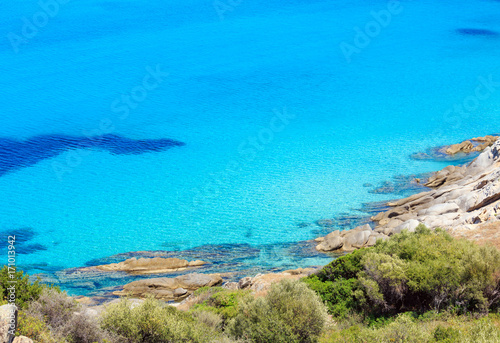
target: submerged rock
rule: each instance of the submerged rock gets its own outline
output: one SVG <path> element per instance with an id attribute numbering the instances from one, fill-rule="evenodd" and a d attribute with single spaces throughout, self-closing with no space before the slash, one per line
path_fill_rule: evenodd
<path id="1" fill-rule="evenodd" d="M 431 175 L 428 173 L 421 173 L 423 174 L 411 175 L 402 175 L 394 176 L 392 181 L 386 181 L 381 184 L 377 187 L 369 191 L 369 193 L 376 194 L 393 194 L 399 196 L 403 196 L 410 193 L 425 189 L 425 186 L 421 184 L 421 179 L 426 179 Z"/>
<path id="2" fill-rule="evenodd" d="M 499 137 L 498 135 L 487 135 L 483 137 L 477 137 L 464 141 L 460 143 L 430 148 L 425 152 L 413 153 L 410 158 L 417 160 L 424 160 L 447 161 L 458 163 L 468 163 L 488 147 L 494 144 Z"/>
<path id="3" fill-rule="evenodd" d="M 187 269 L 201 266 L 207 263 L 199 260 L 189 262 L 186 260 L 175 258 L 163 258 L 159 257 L 151 258 L 140 258 L 138 259 L 134 257 L 126 260 L 122 262 L 96 266 L 97 269 L 103 271 L 122 271 L 136 275 L 165 273 L 177 271 L 182 271 Z"/>
<path id="4" fill-rule="evenodd" d="M 337 224 L 336 223 L 335 219 L 320 219 L 322 220 L 317 220 L 316 223 L 318 226 L 325 227 L 333 227 Z"/>

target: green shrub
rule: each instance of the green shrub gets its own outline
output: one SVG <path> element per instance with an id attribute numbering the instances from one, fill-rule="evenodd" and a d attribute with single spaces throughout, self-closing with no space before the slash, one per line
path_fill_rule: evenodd
<path id="1" fill-rule="evenodd" d="M 358 300 L 356 297 L 356 292 L 359 287 L 359 282 L 356 278 L 346 279 L 341 278 L 335 282 L 331 281 L 326 281 L 324 282 L 320 281 L 318 276 L 313 275 L 304 279 L 305 283 L 321 297 L 322 301 L 326 304 L 329 313 L 338 318 L 346 318 L 353 309 L 357 308 Z"/>
<path id="2" fill-rule="evenodd" d="M 15 281 L 15 302 L 19 309 L 23 309 L 27 307 L 29 302 L 37 300 L 43 289 L 47 288 L 48 286 L 41 284 L 39 279 L 33 282 L 29 281 L 29 276 L 20 270 L 17 270 L 13 273 L 9 273 L 8 267 L 4 265 L 0 272 L 0 291 L 3 301 L 7 301 L 10 292 L 8 288 L 13 285 L 12 281 Z"/>
<path id="3" fill-rule="evenodd" d="M 119 342 L 128 343 L 148 343 L 191 342 L 211 342 L 224 339 L 221 334 L 201 322 L 197 322 L 190 314 L 179 311 L 175 308 L 164 304 L 152 298 L 148 298 L 141 304 L 134 307 L 130 305 L 129 301 L 123 300 L 117 304 L 110 305 L 106 310 L 102 317 L 102 327 L 114 333 L 119 336 Z"/>
<path id="4" fill-rule="evenodd" d="M 385 281 L 394 283 L 382 291 L 385 297 L 391 297 L 390 292 L 401 298 L 406 309 L 423 311 L 433 309 L 438 311 L 443 309 L 454 310 L 459 313 L 476 312 L 486 314 L 489 309 L 493 310 L 498 308 L 499 302 L 497 295 L 500 290 L 500 253 L 495 247 L 480 246 L 472 242 L 461 239 L 454 239 L 441 229 L 433 232 L 420 225 L 416 234 L 402 233 L 387 241 L 378 243 L 374 248 L 376 253 L 389 256 L 403 262 L 398 265 L 400 270 L 397 276 L 395 267 L 389 268 L 391 273 Z M 371 262 L 379 263 L 373 254 L 371 258 L 366 255 L 362 261 L 364 268 L 372 279 L 380 278 L 380 268 L 369 268 Z"/>
<path id="5" fill-rule="evenodd" d="M 246 298 L 250 296 L 250 291 L 246 290 L 229 290 L 221 288 L 212 291 L 208 291 L 198 294 L 198 302 L 202 301 L 202 302 L 194 305 L 192 311 L 193 313 L 202 311 L 214 313 L 220 315 L 223 320 L 223 324 L 230 319 L 235 317 L 238 313 L 239 304 Z"/>
<path id="6" fill-rule="evenodd" d="M 53 340 L 75 343 L 86 343 L 103 342 L 111 340 L 111 336 L 105 331 L 101 329 L 100 325 L 96 319 L 84 313 L 80 305 L 66 294 L 53 289 L 43 289 L 38 299 L 30 304 L 26 312 L 26 318 L 30 318 L 30 323 L 37 325 L 43 332 L 45 327 L 49 328 Z M 26 329 L 33 326 L 24 325 Z"/>
<path id="7" fill-rule="evenodd" d="M 41 343 L 62 343 L 64 340 L 54 337 L 46 323 L 41 319 L 33 316 L 23 311 L 19 311 L 18 318 L 18 325 L 16 333 L 16 336 L 20 335 L 25 336 L 30 338 L 36 342 Z"/>
<path id="8" fill-rule="evenodd" d="M 420 342 L 431 343 L 496 343 L 500 342 L 500 330 L 495 324 L 494 319 L 490 316 L 479 319 L 474 319 L 469 316 L 459 316 L 448 314 L 445 316 L 436 316 L 432 319 L 430 316 L 422 319 L 421 315 L 416 318 L 415 313 L 408 312 L 396 316 L 393 321 L 388 321 L 380 326 L 369 326 L 358 323 L 344 328 L 338 323 L 333 330 L 328 331 L 321 337 L 320 342 L 325 343 L 393 343 L 397 342 L 414 343 Z"/>
<path id="9" fill-rule="evenodd" d="M 340 257 L 334 260 L 319 271 L 317 274 L 318 279 L 322 281 L 335 281 L 339 279 L 348 279 L 355 278 L 359 272 L 363 270 L 363 267 L 361 263 L 361 259 L 362 259 L 367 250 L 368 249 L 361 249 L 353 251 L 352 253 Z"/>
<path id="10" fill-rule="evenodd" d="M 49 326 L 55 329 L 65 325 L 70 319 L 75 311 L 77 311 L 77 302 L 65 293 L 50 289 L 43 289 L 37 300 L 30 303 L 27 312 L 33 316 L 43 320 Z"/>
<path id="11" fill-rule="evenodd" d="M 492 322 L 489 318 L 482 318 L 475 321 L 467 328 L 462 332 L 463 336 L 460 341 L 464 343 L 500 343 L 500 331 Z"/>
<path id="12" fill-rule="evenodd" d="M 459 341 L 460 334 L 459 330 L 456 329 L 451 327 L 444 327 L 440 325 L 435 329 L 433 336 L 433 337 L 436 342 L 447 343 L 451 343 Z"/>
<path id="13" fill-rule="evenodd" d="M 228 330 L 233 336 L 258 343 L 285 342 L 289 343 L 310 342 L 316 342 L 326 323 L 327 319 L 326 309 L 318 296 L 303 283 L 299 281 L 284 280 L 279 283 L 273 284 L 266 297 L 247 298 L 240 304 L 238 314 L 228 325 Z"/>
<path id="14" fill-rule="evenodd" d="M 428 310 L 483 314 L 500 309 L 500 253 L 496 248 L 480 246 L 470 241 L 454 239 L 442 230 L 432 231 L 420 225 L 414 233 L 403 232 L 386 241 L 379 241 L 374 247 L 359 250 L 351 254 L 339 258 L 328 265 L 317 274 L 306 279 L 306 283 L 326 301 L 329 313 L 341 319 L 353 310 L 366 316 L 386 316 L 408 311 L 423 313 Z"/>
<path id="15" fill-rule="evenodd" d="M 195 310 L 197 311 L 192 311 L 192 314 L 195 319 L 200 323 L 216 330 L 222 330 L 223 326 L 224 319 L 223 319 L 222 315 L 219 314 L 211 311 L 203 310 Z"/>
<path id="16" fill-rule="evenodd" d="M 431 331 L 427 329 L 425 323 L 418 323 L 412 318 L 411 314 L 404 313 L 399 315 L 394 321 L 377 329 L 367 329 L 363 338 L 367 341 L 376 342 L 400 342 L 415 343 L 428 342 L 432 337 Z"/>

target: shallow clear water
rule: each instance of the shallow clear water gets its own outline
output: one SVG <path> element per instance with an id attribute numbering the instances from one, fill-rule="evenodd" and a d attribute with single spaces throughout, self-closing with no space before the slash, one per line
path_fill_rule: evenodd
<path id="1" fill-rule="evenodd" d="M 30 242 L 19 247 L 18 263 L 23 265 L 44 264 L 55 269 L 81 266 L 91 260 L 129 251 L 187 249 L 206 244 L 243 243 L 254 245 L 300 241 L 315 238 L 314 225 L 300 228 L 298 224 L 349 212 L 367 202 L 388 199 L 395 196 L 371 194 L 365 183 L 376 185 L 396 175 L 426 172 L 444 167 L 443 163 L 411 160 L 409 155 L 427 148 L 499 131 L 500 88 L 482 89 L 480 100 L 474 95 L 482 77 L 500 81 L 500 1 L 401 1 L 402 10 L 347 61 L 342 52 L 341 42 L 353 44 L 357 27 L 364 28 L 373 18 L 370 13 L 388 8 L 385 1 L 254 1 L 226 2 L 226 12 L 220 17 L 211 0 L 169 1 L 80 0 L 61 5 L 48 22 L 14 51 L 8 33 L 22 36 L 23 16 L 31 20 L 41 10 L 36 1 L 5 2 L 0 21 L 5 38 L 0 42 L 0 138 L 23 141 L 42 136 L 63 135 L 82 137 L 106 133 L 133 140 L 172 139 L 186 144 L 162 150 L 119 153 L 111 149 L 64 147 L 49 155 L 44 145 L 26 152 L 40 155 L 32 159 L 7 152 L 2 163 L 11 165 L 14 154 L 21 165 L 0 176 L 0 232 L 30 227 L 35 233 Z M 159 67 L 160 74 L 148 79 L 149 91 L 141 91 L 144 78 Z M 467 111 L 446 113 L 465 101 Z M 132 94 L 134 101 L 127 106 L 121 97 Z"/>

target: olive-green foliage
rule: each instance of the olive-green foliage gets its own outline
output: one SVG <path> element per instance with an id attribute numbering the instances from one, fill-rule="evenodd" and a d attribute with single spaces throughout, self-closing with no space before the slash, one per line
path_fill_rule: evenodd
<path id="1" fill-rule="evenodd" d="M 339 325 L 326 333 L 319 339 L 321 343 L 411 343 L 500 343 L 500 330 L 498 327 L 498 320 L 491 317 L 487 317 L 479 319 L 463 316 L 448 316 L 447 318 L 421 319 L 421 317 L 417 317 L 410 312 L 400 314 L 393 320 L 381 326 L 368 326 L 360 323 L 344 328 L 339 328 Z"/>
<path id="2" fill-rule="evenodd" d="M 64 342 L 62 339 L 54 337 L 46 323 L 41 319 L 29 314 L 21 310 L 18 315 L 18 327 L 16 332 L 16 336 L 19 335 L 25 336 L 30 338 L 34 341 L 38 343 L 60 343 Z"/>
<path id="3" fill-rule="evenodd" d="M 358 273 L 362 271 L 361 261 L 366 249 L 360 249 L 336 259 L 326 266 L 316 274 L 302 280 L 320 296 L 327 306 L 329 313 L 338 318 L 345 318 L 352 310 L 360 310 L 360 306 L 364 303 L 364 294 L 361 290 L 360 283 L 357 277 Z"/>
<path id="4" fill-rule="evenodd" d="M 46 287 L 41 293 L 38 300 L 30 303 L 26 311 L 24 320 L 20 322 L 19 326 L 21 331 L 32 330 L 38 330 L 45 338 L 46 342 L 61 341 L 73 343 L 85 343 L 104 342 L 111 339 L 109 334 L 101 328 L 96 319 L 82 312 L 82 309 L 79 304 L 65 293 L 54 290 Z M 47 340 L 46 328 L 50 328 L 50 335 L 52 340 Z"/>
<path id="5" fill-rule="evenodd" d="M 358 280 L 354 278 L 348 279 L 344 279 L 342 278 L 335 282 L 333 281 L 321 281 L 318 276 L 312 274 L 312 276 L 304 280 L 307 285 L 318 294 L 326 305 L 329 313 L 338 318 L 345 318 L 349 315 L 350 311 L 356 308 L 358 303 L 355 294 L 358 284 Z"/>
<path id="6" fill-rule="evenodd" d="M 500 331 L 498 327 L 494 325 L 490 319 L 486 318 L 482 318 L 477 320 L 465 330 L 460 330 L 459 334 L 459 338 L 456 342 L 471 343 L 500 343 Z"/>
<path id="7" fill-rule="evenodd" d="M 9 288 L 13 285 L 15 285 L 15 303 L 17 307 L 23 309 L 27 307 L 29 302 L 37 300 L 43 289 L 48 287 L 48 286 L 41 284 L 39 279 L 33 282 L 29 281 L 29 276 L 20 270 L 17 270 L 13 273 L 9 273 L 8 267 L 4 265 L 0 272 L 0 292 L 2 296 L 2 300 L 6 300 L 10 293 Z M 17 281 L 14 283 L 11 281 Z"/>
<path id="8" fill-rule="evenodd" d="M 152 298 L 148 298 L 141 304 L 137 306 L 131 306 L 130 302 L 124 299 L 120 303 L 109 306 L 103 315 L 102 322 L 103 327 L 119 336 L 119 342 L 128 343 L 142 343 L 197 342 L 215 342 L 223 339 L 222 334 L 217 332 L 211 328 L 196 321 L 190 314 L 179 311 L 175 308 L 164 304 Z"/>
<path id="9" fill-rule="evenodd" d="M 500 292 L 500 253 L 496 248 L 480 246 L 470 241 L 454 239 L 443 231 L 439 230 L 432 232 L 424 227 L 419 227 L 416 234 L 406 233 L 395 235 L 393 239 L 378 244 L 373 248 L 374 252 L 365 255 L 362 260 L 364 272 L 357 277 L 375 280 L 379 286 L 379 294 L 383 294 L 382 306 L 391 310 L 395 310 L 399 307 L 422 311 L 430 309 L 440 310 L 447 309 L 459 312 L 475 312 L 486 313 L 490 310 L 497 309 Z"/>
<path id="10" fill-rule="evenodd" d="M 239 306 L 238 315 L 228 324 L 228 330 L 233 336 L 258 343 L 264 343 L 285 342 L 289 343 L 310 342 L 316 342 L 326 323 L 327 319 L 326 309 L 318 296 L 303 283 L 299 281 L 284 280 L 272 285 L 270 290 L 266 296 L 257 298 L 251 297 L 245 298 Z"/>
<path id="11" fill-rule="evenodd" d="M 364 255 L 366 249 L 359 249 L 361 250 L 356 250 L 349 254 L 343 256 L 333 261 L 318 272 L 317 277 L 322 281 L 335 281 L 341 278 L 346 279 L 356 278 L 357 275 L 363 268 L 361 261 Z"/>
<path id="12" fill-rule="evenodd" d="M 235 317 L 238 313 L 239 304 L 246 298 L 250 296 L 250 291 L 246 290 L 230 290 L 219 287 L 213 287 L 194 294 L 198 296 L 198 300 L 199 303 L 194 305 L 192 310 L 193 314 L 198 313 L 197 316 L 199 316 L 199 312 L 208 311 L 220 315 L 223 322 Z"/>
<path id="13" fill-rule="evenodd" d="M 492 247 L 479 246 L 469 241 L 454 239 L 442 230 L 432 231 L 420 225 L 414 233 L 403 232 L 386 241 L 380 241 L 372 248 L 361 249 L 352 254 L 341 257 L 329 264 L 316 276 L 309 277 L 306 282 L 311 288 L 319 293 L 323 300 L 327 302 L 330 313 L 341 318 L 351 311 L 361 312 L 366 316 L 376 316 L 400 313 L 406 311 L 417 311 L 421 313 L 431 309 L 438 311 L 445 310 L 461 313 L 474 313 L 485 314 L 489 311 L 498 309 L 500 297 L 500 252 Z"/>
<path id="14" fill-rule="evenodd" d="M 446 343 L 450 343 L 458 341 L 460 337 L 460 331 L 452 327 L 444 327 L 440 325 L 438 326 L 437 326 L 433 333 L 433 337 L 436 342 Z"/>

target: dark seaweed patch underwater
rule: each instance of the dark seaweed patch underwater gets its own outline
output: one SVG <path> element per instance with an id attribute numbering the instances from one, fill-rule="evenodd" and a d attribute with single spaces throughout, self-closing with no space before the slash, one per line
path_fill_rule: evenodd
<path id="1" fill-rule="evenodd" d="M 495 31 L 485 29 L 465 28 L 461 28 L 456 30 L 457 33 L 463 35 L 477 36 L 490 37 L 496 37 L 500 36 L 500 33 L 499 33 Z"/>
<path id="2" fill-rule="evenodd" d="M 53 134 L 55 135 L 45 135 L 35 136 L 23 141 L 7 138 L 0 138 L 0 176 L 12 171 L 33 165 L 45 159 L 54 157 L 68 150 L 85 149 L 95 149 L 107 151 L 112 154 L 122 155 L 123 154 L 140 154 L 150 152 L 159 152 L 173 147 L 186 145 L 185 143 L 169 139 L 142 139 L 136 140 L 112 134 L 92 137 L 76 137 L 70 136 Z"/>
<path id="3" fill-rule="evenodd" d="M 15 244 L 16 250 L 16 254 L 31 254 L 40 251 L 47 250 L 47 247 L 41 244 L 37 243 L 29 243 L 34 239 L 37 234 L 32 228 L 21 228 L 8 231 L 0 232 L 0 238 L 1 236 L 0 244 L 0 248 L 5 249 L 8 245 L 8 241 L 12 239 L 9 237 L 14 237 Z"/>

